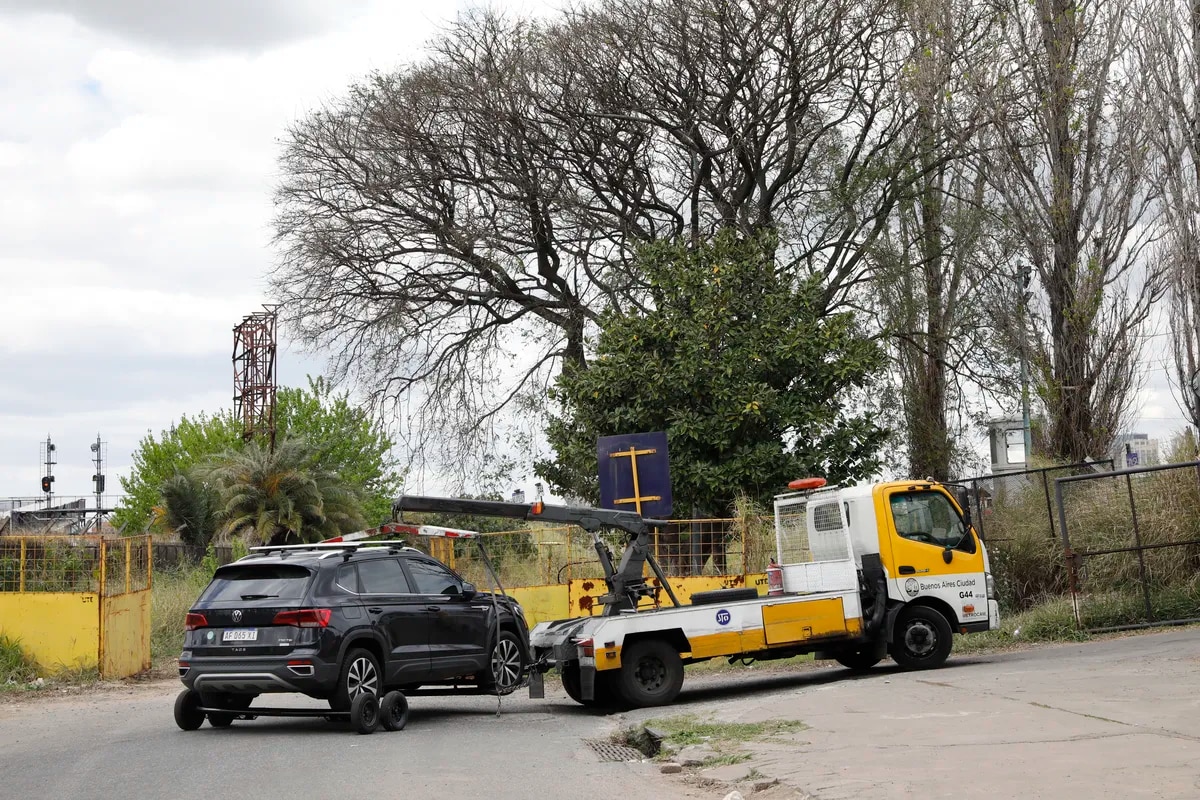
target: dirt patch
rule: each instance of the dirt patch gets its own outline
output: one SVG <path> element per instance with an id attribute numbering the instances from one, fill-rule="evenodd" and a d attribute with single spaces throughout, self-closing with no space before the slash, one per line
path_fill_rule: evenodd
<path id="1" fill-rule="evenodd" d="M 106 697 L 123 693 L 136 696 L 167 693 L 181 685 L 176 676 L 164 675 L 151 671 L 140 676 L 116 681 L 93 681 L 73 683 L 63 683 L 48 681 L 39 688 L 13 689 L 0 692 L 0 711 L 19 710 L 33 706 L 77 702 L 101 695 Z"/>

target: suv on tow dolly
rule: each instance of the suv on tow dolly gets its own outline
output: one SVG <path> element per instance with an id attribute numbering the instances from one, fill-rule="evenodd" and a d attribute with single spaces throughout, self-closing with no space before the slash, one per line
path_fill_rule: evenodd
<path id="1" fill-rule="evenodd" d="M 207 708 L 227 709 L 226 713 L 207 712 L 210 725 L 226 727 L 261 693 L 299 693 L 327 701 L 332 711 L 347 711 L 357 694 L 368 692 L 380 699 L 391 688 L 409 692 L 507 694 L 521 686 L 529 662 L 527 625 L 519 603 L 502 594 L 482 593 L 441 562 L 399 541 L 367 544 L 325 544 L 256 549 L 252 554 L 219 569 L 187 615 L 184 648 L 179 660 L 179 677 Z"/>

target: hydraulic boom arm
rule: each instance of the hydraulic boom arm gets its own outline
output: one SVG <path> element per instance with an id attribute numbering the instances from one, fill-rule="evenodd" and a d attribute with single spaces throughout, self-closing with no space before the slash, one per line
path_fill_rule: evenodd
<path id="1" fill-rule="evenodd" d="M 592 535 L 593 544 L 604 571 L 609 594 L 599 600 L 605 606 L 604 615 L 614 615 L 625 609 L 636 610 L 641 598 L 653 596 L 655 590 L 647 585 L 643 573 L 643 566 L 648 563 L 675 606 L 680 605 L 661 568 L 652 555 L 651 528 L 666 526 L 666 521 L 644 519 L 636 512 L 586 507 L 553 506 L 537 502 L 531 504 L 469 499 L 416 496 L 400 496 L 393 504 L 393 516 L 398 520 L 403 511 L 459 514 L 500 517 L 533 521 L 558 522 L 578 525 Z M 611 554 L 599 536 L 599 531 L 612 527 L 627 534 L 626 546 L 619 565 L 614 566 Z"/>

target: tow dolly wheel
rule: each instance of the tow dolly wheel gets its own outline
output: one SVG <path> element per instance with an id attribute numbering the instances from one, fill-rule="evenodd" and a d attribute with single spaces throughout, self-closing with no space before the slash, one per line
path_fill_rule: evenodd
<path id="1" fill-rule="evenodd" d="M 382 727 L 388 731 L 399 731 L 404 729 L 409 719 L 409 707 L 407 699 L 403 693 L 393 690 L 385 695 L 380 706 L 380 714 Z"/>
<path id="2" fill-rule="evenodd" d="M 185 689 L 177 696 L 174 706 L 174 718 L 179 728 L 186 731 L 192 731 L 197 729 L 204 723 L 206 713 L 200 710 L 201 705 L 199 693 L 189 689 Z"/>
<path id="3" fill-rule="evenodd" d="M 375 695 L 366 692 L 358 694 L 351 703 L 350 718 L 353 726 L 359 734 L 371 734 L 380 726 L 380 708 L 379 703 Z"/>

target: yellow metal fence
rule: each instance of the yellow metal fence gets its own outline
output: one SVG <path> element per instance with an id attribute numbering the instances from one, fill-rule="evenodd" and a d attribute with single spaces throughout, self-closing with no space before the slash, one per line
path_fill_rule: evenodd
<path id="1" fill-rule="evenodd" d="M 0 537 L 0 633 L 14 640 L 46 671 L 96 669 L 102 677 L 124 677 L 149 669 L 150 597 L 153 575 L 151 537 L 50 536 Z"/>

